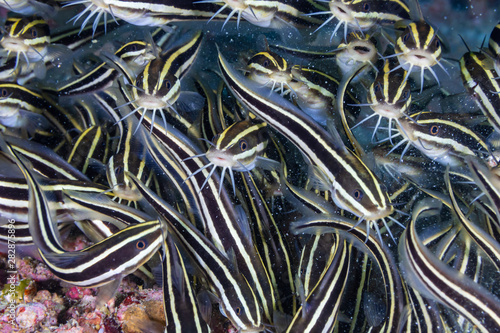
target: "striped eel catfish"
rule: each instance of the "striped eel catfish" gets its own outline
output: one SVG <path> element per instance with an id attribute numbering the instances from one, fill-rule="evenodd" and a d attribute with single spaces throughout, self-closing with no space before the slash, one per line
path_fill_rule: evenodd
<path id="1" fill-rule="evenodd" d="M 3 139 L 8 142 L 14 151 L 29 160 L 35 171 L 42 176 L 53 179 L 63 179 L 84 181 L 88 182 L 89 178 L 76 168 L 67 162 L 52 150 L 36 142 L 29 140 L 25 140 L 9 136 L 3 136 Z M 10 155 L 4 151 L 0 154 L 7 154 L 7 158 L 11 158 L 11 155 Z"/>
<path id="2" fill-rule="evenodd" d="M 293 275 L 295 271 L 295 266 L 296 259 L 291 244 L 290 240 L 280 225 L 278 218 L 274 216 L 259 187 L 253 174 L 248 172 L 239 172 L 243 186 L 239 199 L 246 204 L 249 217 L 253 235 L 254 242 L 266 267 L 277 297 L 277 309 L 282 312 L 289 313 L 295 313 L 297 307 L 296 296 L 296 289 Z"/>
<path id="3" fill-rule="evenodd" d="M 165 251 L 162 263 L 163 295 L 164 301 L 164 309 L 166 321 L 165 333 L 180 333 L 184 332 L 199 333 L 204 333 L 211 332 L 210 328 L 202 316 L 195 293 L 191 285 L 190 279 L 183 259 L 178 247 L 174 242 L 171 235 L 165 233 L 165 245 L 161 248 Z"/>
<path id="4" fill-rule="evenodd" d="M 261 156 L 267 146 L 268 137 L 267 130 L 267 124 L 261 121 L 248 119 L 235 123 L 227 128 L 221 133 L 217 134 L 212 140 L 210 149 L 204 154 L 210 162 L 202 168 L 207 168 L 213 165 L 213 170 L 219 166 L 223 168 L 220 177 L 221 181 L 219 185 L 219 195 L 222 190 L 224 177 L 227 170 L 229 170 L 229 174 L 233 185 L 233 193 L 236 194 L 233 171 L 251 171 L 259 161 L 265 159 Z M 190 179 L 196 172 L 190 175 L 187 179 Z"/>
<path id="5" fill-rule="evenodd" d="M 250 284 L 255 286 L 257 295 L 261 301 L 265 316 L 270 323 L 272 315 L 275 305 L 275 293 L 269 280 L 269 276 L 263 264 L 259 254 L 255 249 L 250 233 L 244 232 L 249 229 L 246 217 L 239 216 L 235 209 L 233 203 L 225 190 L 219 196 L 220 178 L 205 168 L 188 179 L 197 193 L 191 193 L 196 203 L 196 207 L 203 217 L 205 232 L 217 247 L 225 252 L 233 250 L 237 259 L 239 269 L 248 279 Z M 179 80 L 190 67 L 199 49 L 202 33 L 198 32 L 188 42 L 167 52 L 162 58 L 165 58 L 160 74 L 146 66 L 143 75 L 139 75 L 135 84 L 146 92 L 150 90 L 169 95 L 177 89 L 173 86 L 167 87 L 167 78 L 176 78 L 177 87 L 180 87 Z M 132 111 L 139 121 L 161 144 L 177 161 L 183 167 L 186 174 L 191 175 L 207 164 L 200 151 L 192 141 L 185 135 L 167 125 L 167 128 L 154 123 L 154 113 L 150 118 L 147 114 L 146 109 L 140 107 Z M 126 101 L 130 101 L 129 95 L 121 83 L 120 90 Z M 162 86 L 161 92 L 151 88 Z M 129 104 L 129 108 L 135 107 L 133 104 Z M 149 99 L 150 95 L 143 97 Z"/>
<path id="6" fill-rule="evenodd" d="M 273 91 L 281 88 L 281 94 L 285 94 L 284 87 L 291 89 L 290 85 L 289 85 L 292 80 L 292 76 L 290 67 L 285 59 L 276 53 L 266 50 L 267 51 L 260 52 L 252 56 L 249 60 L 245 69 L 246 76 L 250 79 L 262 85 L 270 87 Z"/>
<path id="7" fill-rule="evenodd" d="M 28 223 L 29 219 L 29 186 L 25 179 L 18 178 L 0 177 L 0 193 L 2 193 L 0 200 L 0 213 L 3 219 L 13 219 L 18 223 Z M 47 179 L 41 187 L 43 191 L 51 192 L 53 197 L 58 199 L 56 201 L 48 203 L 51 210 L 56 218 L 57 222 L 70 222 L 75 220 L 71 218 L 71 212 L 75 207 L 64 202 L 64 196 L 63 191 L 76 191 L 99 194 L 105 191 L 106 187 L 88 182 L 63 179 Z"/>
<path id="8" fill-rule="evenodd" d="M 275 306 L 275 294 L 265 268 L 259 254 L 256 250 L 251 236 L 248 230 L 248 221 L 237 213 L 233 203 L 226 191 L 222 191 L 219 196 L 220 179 L 215 173 L 210 174 L 205 168 L 189 179 L 196 193 L 192 193 L 197 209 L 203 217 L 205 232 L 217 248 L 225 252 L 234 251 L 239 270 L 246 276 L 250 284 L 255 287 L 257 296 L 260 300 L 267 321 L 272 321 L 272 313 Z M 175 160 L 181 165 L 185 173 L 191 175 L 208 163 L 191 139 L 174 128 L 163 128 L 157 124 L 152 124 L 152 119 L 138 111 L 136 117 L 142 118 L 142 125 L 147 128 L 167 151 L 174 156 Z"/>
<path id="9" fill-rule="evenodd" d="M 367 104 L 357 104 L 360 106 L 368 106 L 373 110 L 373 114 L 358 122 L 352 129 L 360 125 L 373 117 L 379 116 L 372 135 L 372 142 L 383 118 L 387 119 L 389 123 L 388 127 L 389 139 L 392 135 L 392 121 L 398 122 L 399 119 L 408 112 L 411 104 L 411 94 L 409 82 L 405 79 L 406 75 L 406 71 L 401 68 L 394 70 L 397 66 L 397 62 L 393 59 L 385 59 L 382 70 L 378 72 L 376 77 L 369 89 L 367 96 Z"/>
<path id="10" fill-rule="evenodd" d="M 300 261 L 295 280 L 297 285 L 297 290 L 300 296 L 301 301 L 304 305 L 301 310 L 302 311 L 306 312 L 305 300 L 321 280 L 322 277 L 329 266 L 333 257 L 339 248 L 339 243 L 340 236 L 335 233 L 323 233 L 321 234 L 313 235 L 309 241 L 304 246 L 301 252 Z"/>
<path id="11" fill-rule="evenodd" d="M 495 223 L 499 228 L 500 224 L 500 176 L 498 167 L 490 169 L 478 161 L 473 158 L 468 158 L 467 163 L 471 172 L 474 181 L 490 201 L 490 204 L 487 205 L 491 213 L 490 214 L 496 223 Z M 500 238 L 496 238 L 497 241 L 500 241 Z"/>
<path id="12" fill-rule="evenodd" d="M 498 79 L 498 73 L 494 67 L 493 62 L 484 52 L 471 52 L 469 51 L 460 58 L 460 69 L 463 82 L 466 89 L 479 106 L 481 110 L 495 130 L 500 134 L 500 83 Z"/>
<path id="13" fill-rule="evenodd" d="M 110 133 L 107 132 L 105 125 L 91 125 L 77 137 L 73 146 L 67 158 L 67 162 L 95 181 L 95 177 L 99 177 L 100 173 L 98 171 L 92 172 L 94 171 L 91 166 L 93 161 L 104 161 L 108 160 L 111 143 Z"/>
<path id="14" fill-rule="evenodd" d="M 48 47 L 50 52 L 41 59 L 45 66 L 45 71 L 40 62 L 32 62 L 28 65 L 23 62 L 16 70 L 17 58 L 11 57 L 2 65 L 0 65 L 0 79 L 7 81 L 17 81 L 17 83 L 23 85 L 37 77 L 40 78 L 47 71 L 63 65 L 66 59 L 70 57 L 70 52 L 86 46 L 92 42 L 93 38 L 104 34 L 104 29 L 101 24 L 97 29 L 94 36 L 89 29 L 85 29 L 79 34 L 79 30 L 70 29 L 50 34 L 50 44 Z M 118 27 L 118 24 L 113 24 L 108 30 L 112 31 Z"/>
<path id="15" fill-rule="evenodd" d="M 0 215 L 3 219 L 2 223 L 10 219 L 14 220 L 15 238 L 16 246 L 30 246 L 34 244 L 33 239 L 29 231 L 29 187 L 25 178 L 18 178 L 0 177 Z M 62 229 L 75 220 L 74 216 L 84 216 L 85 219 L 89 217 L 86 210 L 82 211 L 80 206 L 66 200 L 64 191 L 79 191 L 83 193 L 91 192 L 98 195 L 106 190 L 106 187 L 97 185 L 89 182 L 61 179 L 51 179 L 45 181 L 42 187 L 43 191 L 50 192 L 56 200 L 50 201 L 49 206 L 58 224 L 58 228 Z M 8 225 L 0 225 L 0 247 L 8 242 Z M 100 232 L 99 229 L 100 222 L 95 221 L 85 223 L 87 231 L 93 233 Z"/>
<path id="16" fill-rule="evenodd" d="M 392 214 L 394 210 L 378 179 L 358 157 L 344 146 L 341 141 L 336 139 L 313 120 L 287 101 L 275 95 L 271 95 L 260 87 L 249 81 L 233 69 L 219 51 L 219 64 L 225 81 L 235 96 L 253 113 L 289 139 L 307 158 L 312 165 L 316 177 L 325 190 L 329 190 L 335 203 L 339 207 L 352 213 L 361 219 L 372 222 L 387 217 Z"/>
<path id="17" fill-rule="evenodd" d="M 19 167 L 25 176 L 29 186 L 30 215 L 29 224 L 30 233 L 44 262 L 56 277 L 73 285 L 85 287 L 96 287 L 106 285 L 100 292 L 100 302 L 107 302 L 115 293 L 123 277 L 133 272 L 150 259 L 160 247 L 163 241 L 164 226 L 157 220 L 140 223 L 130 226 L 95 244 L 81 251 L 70 252 L 63 249 L 58 230 L 52 218 L 49 203 L 43 190 L 27 166 L 7 144 L 4 148 L 12 154 L 18 163 Z"/>
<path id="18" fill-rule="evenodd" d="M 328 121 L 332 118 L 332 114 L 336 99 L 336 93 L 339 83 L 335 78 L 320 71 L 310 68 L 304 68 L 300 66 L 294 65 L 291 70 L 292 75 L 294 80 L 289 84 L 293 92 L 294 101 L 303 111 L 311 116 L 314 120 L 323 125 L 326 125 Z"/>
<path id="19" fill-rule="evenodd" d="M 157 58 L 147 63 L 143 71 L 137 77 L 125 70 L 123 72 L 126 76 L 129 82 L 133 82 L 132 87 L 132 97 L 126 92 L 124 97 L 127 102 L 124 106 L 130 104 L 134 105 L 134 110 L 122 118 L 123 119 L 141 110 L 144 116 L 147 110 L 152 110 L 152 115 L 153 123 L 157 110 L 163 118 L 164 125 L 166 126 L 166 119 L 163 110 L 170 109 L 177 114 L 179 113 L 173 108 L 181 93 L 180 88 L 180 81 L 190 68 L 196 58 L 201 46 L 203 34 L 201 31 L 196 31 L 187 41 L 175 46 L 163 53 Z"/>
<path id="20" fill-rule="evenodd" d="M 120 73 L 118 70 L 108 65 L 105 61 L 93 69 L 82 74 L 82 76 L 67 83 L 57 89 L 57 94 L 61 96 L 72 96 L 84 94 L 107 88 L 111 86 Z M 146 63 L 155 58 L 152 52 L 152 46 L 146 42 L 140 41 L 132 41 L 121 46 L 113 55 L 119 59 L 130 64 L 127 68 L 133 68 L 137 71 L 142 70 Z M 135 67 L 140 68 L 138 70 Z"/>
<path id="21" fill-rule="evenodd" d="M 400 65 L 392 69 L 404 68 L 407 72 L 405 78 L 405 82 L 415 68 L 420 68 L 421 92 L 423 91 L 424 81 L 424 71 L 428 69 L 440 85 L 440 80 L 432 68 L 437 64 L 445 73 L 449 75 L 445 68 L 441 63 L 441 59 L 443 50 L 443 43 L 432 26 L 424 20 L 418 0 L 412 2 L 415 8 L 411 8 L 411 13 L 415 20 L 406 25 L 403 31 L 396 41 L 394 48 L 395 54 L 387 57 L 397 57 L 399 61 Z M 396 23 L 396 27 L 400 26 L 400 23 Z"/>
<path id="22" fill-rule="evenodd" d="M 98 24 L 102 16 L 106 25 L 108 13 L 112 16 L 114 20 L 119 19 L 138 26 L 162 26 L 171 22 L 180 21 L 206 20 L 214 16 L 220 6 L 209 3 L 196 4 L 192 1 L 180 0 L 142 0 L 138 1 L 122 0 L 68 0 L 65 6 L 70 6 L 82 4 L 87 6 L 82 12 L 73 17 L 70 21 L 77 22 L 88 13 L 87 17 L 81 22 L 81 29 L 83 29 L 95 15 L 93 26 L 95 28 Z M 227 11 L 225 11 L 215 19 L 221 20 L 227 18 Z"/>
<path id="23" fill-rule="evenodd" d="M 21 56 L 22 56 L 28 65 L 32 62 L 41 62 L 48 52 L 48 47 L 50 44 L 50 31 L 48 23 L 44 20 L 38 17 L 32 18 L 8 18 L 5 25 L 5 30 L 6 32 L 0 41 L 2 57 L 8 58 L 11 54 L 15 54 L 16 60 L 14 71 L 18 68 L 19 63 Z"/>
<path id="24" fill-rule="evenodd" d="M 261 304 L 246 274 L 240 273 L 230 258 L 229 252 L 222 252 L 211 242 L 182 215 L 159 198 L 132 175 L 127 174 L 146 200 L 168 224 L 171 231 L 204 273 L 210 284 L 212 290 L 219 299 L 220 308 L 227 318 L 242 332 L 258 332 L 264 329 L 261 312 Z"/>
<path id="25" fill-rule="evenodd" d="M 1 119 L 0 123 L 10 129 L 20 132 L 20 136 L 26 138 L 40 137 L 45 140 L 45 144 L 50 146 L 63 144 L 71 142 L 73 137 L 83 130 L 81 122 L 78 116 L 61 107 L 54 102 L 50 97 L 36 91 L 30 87 L 12 83 L 4 83 L 0 82 L 0 113 Z"/>
<path id="26" fill-rule="evenodd" d="M 494 332 L 500 330 L 500 301 L 488 291 L 474 282 L 468 277 L 461 273 L 457 272 L 438 259 L 425 247 L 417 234 L 415 225 L 421 214 L 437 209 L 436 200 L 429 198 L 419 202 L 415 205 L 410 223 L 402 236 L 399 249 L 405 271 L 406 277 L 428 296 L 449 307 L 470 321 L 478 332 Z"/>
<path id="27" fill-rule="evenodd" d="M 334 19 L 339 20 L 331 36 L 330 41 L 342 25 L 344 25 L 344 38 L 346 38 L 348 28 L 355 29 L 362 31 L 366 30 L 377 24 L 390 24 L 402 20 L 406 20 L 410 18 L 410 11 L 408 7 L 403 1 L 397 0 L 377 1 L 379 0 L 355 0 L 351 1 L 345 0 L 320 0 L 320 2 L 328 3 L 329 7 L 329 11 L 313 13 L 308 15 L 332 14 L 321 26 L 316 29 L 317 31 Z"/>
<path id="28" fill-rule="evenodd" d="M 341 72 L 343 77 L 349 74 L 353 70 L 359 66 L 366 64 L 371 65 L 366 67 L 365 72 L 369 70 L 371 66 L 375 71 L 379 70 L 375 66 L 375 64 L 378 59 L 377 40 L 373 36 L 359 32 L 351 32 L 341 44 L 339 44 L 337 49 L 331 52 L 336 54 L 335 61 Z"/>
<path id="29" fill-rule="evenodd" d="M 299 234 L 304 233 L 309 234 L 313 234 L 329 232 L 342 232 L 352 236 L 356 243 L 364 244 L 364 248 L 380 269 L 384 283 L 385 293 L 386 314 L 383 324 L 377 328 L 379 332 L 395 332 L 403 316 L 402 315 L 406 296 L 403 289 L 400 275 L 393 257 L 388 251 L 387 248 L 372 235 L 370 235 L 367 231 L 356 225 L 356 221 L 335 215 L 330 215 L 324 217 L 318 216 L 310 217 L 303 220 L 291 223 L 291 231 L 295 234 Z"/>
<path id="30" fill-rule="evenodd" d="M 450 196 L 453 209 L 459 218 L 463 227 L 474 241 L 484 252 L 491 261 L 498 271 L 500 271 L 500 244 L 483 230 L 482 228 L 478 226 L 476 222 L 472 221 L 464 215 L 460 207 L 455 196 L 450 180 L 449 172 L 446 172 L 445 176 L 445 180 Z M 473 174 L 476 176 L 480 176 L 477 161 L 476 164 L 469 164 L 472 168 Z"/>
<path id="31" fill-rule="evenodd" d="M 146 147 L 142 145 L 140 141 L 134 138 L 132 129 L 133 123 L 130 118 L 124 120 L 123 128 L 123 132 L 118 144 L 117 150 L 110 158 L 106 166 L 106 174 L 109 185 L 114 195 L 118 198 L 120 203 L 123 200 L 132 201 L 134 202 L 140 199 L 140 195 L 137 193 L 137 189 L 133 188 L 125 176 L 125 172 L 131 172 L 144 182 L 149 175 L 148 168 L 146 165 Z"/>
<path id="32" fill-rule="evenodd" d="M 478 157 L 482 155 L 489 155 L 490 150 L 487 144 L 475 130 L 471 129 L 471 125 L 480 121 L 482 119 L 477 117 L 471 119 L 470 115 L 458 114 L 446 114 L 434 112 L 419 112 L 411 115 L 398 118 L 397 125 L 399 132 L 396 136 L 400 135 L 404 138 L 394 146 L 393 150 L 405 143 L 407 143 L 405 150 L 412 144 L 425 156 L 442 164 L 454 167 L 460 166 L 464 164 L 464 158 L 468 156 Z"/>
<path id="33" fill-rule="evenodd" d="M 287 333 L 296 332 L 306 333 L 319 332 L 331 332 L 335 324 L 347 279 L 349 275 L 351 251 L 352 245 L 347 243 L 346 240 L 341 238 L 335 244 L 334 254 L 328 260 L 329 262 L 322 277 L 310 292 L 308 296 L 303 302 L 301 309 L 298 310 L 286 331 Z"/>
<path id="34" fill-rule="evenodd" d="M 223 3 L 219 10 L 208 20 L 208 22 L 217 17 L 220 13 L 226 9 L 231 10 L 224 22 L 222 30 L 227 22 L 236 15 L 238 29 L 242 18 L 255 25 L 261 27 L 280 29 L 286 28 L 291 26 L 296 27 L 309 27 L 321 24 L 321 20 L 315 18 L 311 18 L 308 14 L 315 10 L 324 8 L 312 0 L 300 1 L 284 1 L 280 0 L 276 1 L 244 0 L 225 0 L 221 1 L 215 0 L 203 0 L 192 2 L 196 4 Z"/>
<path id="35" fill-rule="evenodd" d="M 202 229 L 203 226 L 198 217 L 198 212 L 195 200 L 195 195 L 196 191 L 193 188 L 191 182 L 186 182 L 184 181 L 188 176 L 183 168 L 175 158 L 163 148 L 156 138 L 150 136 L 142 131 L 143 139 L 149 155 L 166 177 L 175 189 L 179 196 L 177 200 L 177 207 L 179 211 L 184 210 L 184 213 L 188 218 L 191 223 Z M 184 209 L 179 209 L 179 198 L 181 199 L 185 207 Z M 170 193 L 175 192 L 170 189 Z"/>

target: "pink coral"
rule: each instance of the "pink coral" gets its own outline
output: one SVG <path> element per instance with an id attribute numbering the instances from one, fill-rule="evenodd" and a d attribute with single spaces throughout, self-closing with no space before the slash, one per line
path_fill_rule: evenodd
<path id="1" fill-rule="evenodd" d="M 34 259 L 27 257 L 16 261 L 16 267 L 19 274 L 24 278 L 31 279 L 37 281 L 45 281 L 55 279 L 53 275 L 47 267 L 46 265 Z"/>
<path id="2" fill-rule="evenodd" d="M 66 292 L 65 296 L 70 299 L 80 299 L 87 295 L 92 295 L 93 293 L 93 289 L 89 288 L 85 288 L 73 286 Z"/>
<path id="3" fill-rule="evenodd" d="M 29 303 L 22 305 L 18 306 L 16 313 L 16 322 L 19 326 L 19 327 L 30 331 L 35 329 L 37 325 L 45 319 L 47 308 L 43 304 L 37 303 Z"/>

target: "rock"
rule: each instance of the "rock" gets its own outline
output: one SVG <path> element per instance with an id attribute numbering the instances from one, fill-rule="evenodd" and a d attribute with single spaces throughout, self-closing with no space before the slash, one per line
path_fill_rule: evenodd
<path id="1" fill-rule="evenodd" d="M 144 304 L 146 312 L 148 315 L 150 319 L 160 322 L 165 323 L 166 319 L 165 318 L 163 301 L 153 300 L 149 300 L 151 301 L 145 301 Z"/>
<path id="2" fill-rule="evenodd" d="M 124 333 L 143 333 L 142 327 L 142 323 L 150 320 L 146 312 L 144 305 L 140 304 L 134 304 L 129 306 L 125 312 L 123 316 L 123 323 L 122 327 Z"/>

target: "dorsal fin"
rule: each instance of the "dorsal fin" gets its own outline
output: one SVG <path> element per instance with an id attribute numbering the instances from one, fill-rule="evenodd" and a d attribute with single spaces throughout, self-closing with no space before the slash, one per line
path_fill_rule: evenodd
<path id="1" fill-rule="evenodd" d="M 422 10 L 418 0 L 409 0 L 408 2 L 408 6 L 410 10 L 410 18 L 414 21 L 423 21 L 424 19 Z"/>

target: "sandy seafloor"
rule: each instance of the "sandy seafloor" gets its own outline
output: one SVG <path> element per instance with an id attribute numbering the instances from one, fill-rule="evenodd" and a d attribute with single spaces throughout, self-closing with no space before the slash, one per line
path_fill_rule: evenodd
<path id="1" fill-rule="evenodd" d="M 106 309 L 95 310 L 96 289 L 77 288 L 55 280 L 45 265 L 32 258 L 23 256 L 18 249 L 16 260 L 16 268 L 21 284 L 16 290 L 18 299 L 13 300 L 4 293 L 0 295 L 0 333 L 23 332 L 93 333 L 138 332 L 162 332 L 164 320 L 161 287 L 156 285 L 144 285 L 141 279 L 134 277 L 125 278 L 115 299 Z M 425 16 L 438 30 L 449 45 L 451 52 L 443 56 L 451 61 L 446 66 L 451 74 L 448 76 L 437 69 L 442 84 L 452 91 L 461 92 L 463 88 L 456 65 L 452 60 L 458 60 L 467 49 L 459 38 L 460 34 L 472 49 L 478 49 L 485 38 L 500 19 L 498 8 L 500 1 L 477 0 L 465 1 L 432 0 L 420 2 Z M 0 290 L 9 288 L 7 281 L 10 275 L 7 265 L 7 258 L 5 254 L 0 254 Z M 218 332 L 226 332 L 230 330 L 225 320 L 215 309 L 213 320 L 221 322 L 214 329 Z M 90 244 L 80 236 L 69 241 L 68 248 L 80 249 Z M 8 314 L 9 306 L 15 300 L 15 317 L 12 321 Z M 242 24 L 238 35 L 244 35 L 248 25 Z M 332 25 L 325 29 L 332 29 Z"/>

